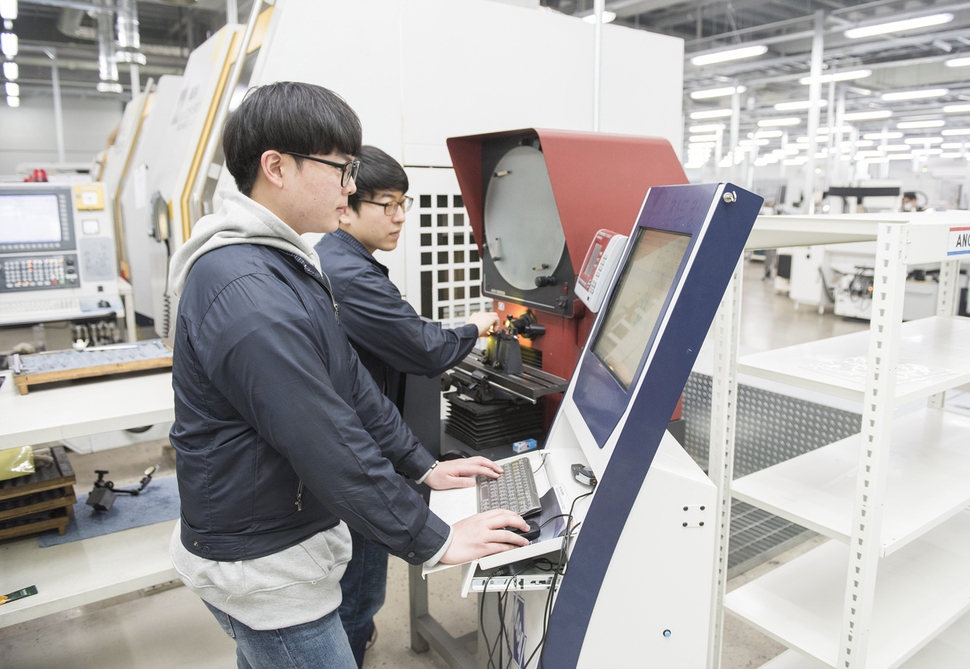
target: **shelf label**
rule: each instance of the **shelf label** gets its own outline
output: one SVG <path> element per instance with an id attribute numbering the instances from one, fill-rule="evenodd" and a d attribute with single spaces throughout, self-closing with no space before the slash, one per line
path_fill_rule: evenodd
<path id="1" fill-rule="evenodd" d="M 950 229 L 948 241 L 947 252 L 947 256 L 966 255 L 970 255 L 970 227 L 955 227 Z"/>

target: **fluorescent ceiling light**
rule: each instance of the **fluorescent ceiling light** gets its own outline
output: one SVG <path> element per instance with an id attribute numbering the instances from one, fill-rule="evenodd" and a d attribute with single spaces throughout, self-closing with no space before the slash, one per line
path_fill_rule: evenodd
<path id="1" fill-rule="evenodd" d="M 20 106 L 20 98 L 16 97 L 8 96 L 6 100 L 9 107 L 15 108 Z"/>
<path id="2" fill-rule="evenodd" d="M 121 84 L 117 82 L 102 81 L 97 84 L 97 91 L 104 93 L 123 93 L 123 88 Z"/>
<path id="3" fill-rule="evenodd" d="M 819 77 L 819 81 L 821 84 L 859 79 L 871 76 L 873 70 L 865 69 L 856 70 L 824 74 Z M 799 78 L 799 83 L 803 85 L 810 85 L 811 81 L 811 76 Z"/>
<path id="4" fill-rule="evenodd" d="M 903 137 L 903 133 L 899 132 L 882 132 L 878 133 L 865 133 L 862 138 L 869 140 L 892 139 L 899 139 Z"/>
<path id="5" fill-rule="evenodd" d="M 690 114 L 690 118 L 694 120 L 721 118 L 731 116 L 733 110 L 729 109 L 717 109 L 711 110 L 693 112 Z"/>
<path id="6" fill-rule="evenodd" d="M 903 141 L 908 145 L 914 145 L 937 144 L 943 142 L 943 137 L 920 137 L 918 138 L 908 138 Z"/>
<path id="7" fill-rule="evenodd" d="M 914 149 L 912 153 L 915 155 L 938 155 L 943 153 L 943 150 L 939 148 L 931 148 L 927 149 Z"/>
<path id="8" fill-rule="evenodd" d="M 789 102 L 778 103 L 774 105 L 774 109 L 780 111 L 792 111 L 809 109 L 811 105 L 809 101 L 795 101 Z M 818 108 L 827 106 L 827 100 L 821 98 L 817 103 Z"/>
<path id="9" fill-rule="evenodd" d="M 970 57 L 959 57 L 951 59 L 944 62 L 945 65 L 949 67 L 963 67 L 970 66 Z"/>
<path id="10" fill-rule="evenodd" d="M 898 129 L 913 129 L 936 128 L 941 127 L 945 125 L 945 121 L 941 120 L 928 120 L 924 121 L 907 121 L 896 123 Z"/>
<path id="11" fill-rule="evenodd" d="M 941 13 L 916 18 L 873 25 L 855 28 L 844 31 L 845 38 L 854 39 L 910 30 L 945 24 L 953 20 L 954 16 L 952 13 Z"/>
<path id="12" fill-rule="evenodd" d="M 6 82 L 4 86 L 6 95 L 13 97 L 20 97 L 20 89 L 17 83 L 10 82 Z"/>
<path id="13" fill-rule="evenodd" d="M 0 0 L 0 18 L 11 21 L 17 19 L 18 15 L 18 4 L 17 0 Z"/>
<path id="14" fill-rule="evenodd" d="M 854 146 L 859 147 L 870 147 L 874 145 L 874 141 L 870 140 L 857 140 L 854 144 Z"/>
<path id="15" fill-rule="evenodd" d="M 693 133 L 718 132 L 723 130 L 724 126 L 720 124 L 707 124 L 705 125 L 695 125 L 689 127 L 689 132 Z"/>
<path id="16" fill-rule="evenodd" d="M 914 156 L 912 153 L 900 153 L 896 154 L 892 154 L 886 157 L 891 161 L 896 160 L 912 160 Z"/>
<path id="17" fill-rule="evenodd" d="M 16 62 L 8 61 L 3 63 L 2 67 L 3 75 L 7 80 L 13 81 L 19 78 L 19 66 Z"/>
<path id="18" fill-rule="evenodd" d="M 695 100 L 700 99 L 706 99 L 729 96 L 734 94 L 736 92 L 740 94 L 747 90 L 745 86 L 741 85 L 736 87 L 732 86 L 695 91 L 690 93 L 690 97 Z"/>
<path id="19" fill-rule="evenodd" d="M 767 127 L 775 127 L 799 125 L 801 123 L 801 119 L 796 117 L 787 117 L 783 118 L 765 119 L 758 121 L 758 126 L 762 128 Z"/>
<path id="20" fill-rule="evenodd" d="M 943 113 L 970 113 L 970 104 L 956 104 L 954 105 L 947 105 L 943 107 Z"/>
<path id="21" fill-rule="evenodd" d="M 939 154 L 939 157 L 945 159 L 950 159 L 961 158 L 964 154 L 961 152 L 946 152 Z"/>
<path id="22" fill-rule="evenodd" d="M 892 112 L 889 110 L 875 110 L 877 111 L 854 112 L 843 114 L 843 121 L 852 121 L 871 120 L 888 118 L 892 116 Z"/>
<path id="23" fill-rule="evenodd" d="M 873 150 L 868 151 L 858 151 L 854 154 L 856 158 L 882 158 L 886 155 L 879 151 Z"/>
<path id="24" fill-rule="evenodd" d="M 945 150 L 954 150 L 963 148 L 963 143 L 959 142 L 949 142 L 943 143 L 939 147 Z"/>
<path id="25" fill-rule="evenodd" d="M 783 165 L 802 165 L 806 163 L 808 159 L 807 157 L 799 157 L 797 158 L 787 159 L 783 161 Z"/>
<path id="26" fill-rule="evenodd" d="M 616 16 L 615 12 L 604 10 L 602 13 L 602 21 L 604 24 L 613 22 L 615 20 Z M 592 24 L 596 24 L 596 17 L 595 13 L 583 17 L 583 21 Z"/>
<path id="27" fill-rule="evenodd" d="M 930 89 L 895 92 L 882 94 L 881 98 L 886 101 L 896 101 L 920 99 L 945 96 L 950 92 L 945 88 Z"/>
<path id="28" fill-rule="evenodd" d="M 942 130 L 941 134 L 944 136 L 965 136 L 970 135 L 970 128 L 964 128 L 960 129 L 952 129 Z"/>
<path id="29" fill-rule="evenodd" d="M 757 45 L 695 56 L 690 59 L 691 63 L 698 66 L 713 64 L 734 60 L 759 56 L 762 55 L 768 51 L 768 47 L 763 45 Z"/>
<path id="30" fill-rule="evenodd" d="M 755 133 L 755 137 L 762 138 L 779 138 L 783 136 L 784 132 L 780 130 L 760 130 Z"/>
<path id="31" fill-rule="evenodd" d="M 700 143 L 693 143 L 688 145 L 688 149 L 691 150 L 702 149 L 707 150 L 715 148 L 715 143 L 711 142 L 702 142 Z"/>
<path id="32" fill-rule="evenodd" d="M 717 135 L 691 135 L 688 140 L 690 143 L 705 142 L 715 142 L 717 139 Z"/>
<path id="33" fill-rule="evenodd" d="M 880 146 L 877 148 L 881 151 L 886 152 L 911 151 L 911 146 L 907 144 L 893 144 L 891 145 L 886 145 Z"/>
<path id="34" fill-rule="evenodd" d="M 0 51 L 5 56 L 10 59 L 14 58 L 18 54 L 19 48 L 19 41 L 17 35 L 11 32 L 0 33 Z"/>

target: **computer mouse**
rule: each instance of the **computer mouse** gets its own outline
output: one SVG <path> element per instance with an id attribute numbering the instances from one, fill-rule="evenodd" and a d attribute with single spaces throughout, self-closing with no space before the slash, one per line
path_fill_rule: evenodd
<path id="1" fill-rule="evenodd" d="M 508 526 L 503 529 L 524 537 L 531 542 L 538 538 L 540 531 L 539 525 L 533 520 L 525 520 L 529 526 L 528 531 L 523 531 L 517 527 Z"/>

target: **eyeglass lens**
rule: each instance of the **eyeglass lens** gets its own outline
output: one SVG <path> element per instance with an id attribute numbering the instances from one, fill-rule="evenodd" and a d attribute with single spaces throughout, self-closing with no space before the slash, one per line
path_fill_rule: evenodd
<path id="1" fill-rule="evenodd" d="M 360 160 L 353 160 L 343 166 L 341 174 L 341 186 L 346 187 L 351 179 L 356 180 L 360 165 Z"/>
<path id="2" fill-rule="evenodd" d="M 405 212 L 409 211 L 413 202 L 413 198 L 406 196 L 402 201 L 393 201 L 384 204 L 385 214 L 393 217 L 399 205 Z"/>

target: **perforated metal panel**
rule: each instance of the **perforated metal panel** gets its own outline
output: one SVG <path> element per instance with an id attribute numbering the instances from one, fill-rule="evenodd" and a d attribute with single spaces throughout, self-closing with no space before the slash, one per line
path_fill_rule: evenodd
<path id="1" fill-rule="evenodd" d="M 440 322 L 448 328 L 465 324 L 470 314 L 492 310 L 492 301 L 481 296 L 481 261 L 453 171 L 449 169 L 407 168 L 411 184 L 410 193 L 415 199 L 415 206 L 408 215 L 408 299 L 422 316 Z"/>
<path id="2" fill-rule="evenodd" d="M 861 428 L 861 415 L 816 404 L 740 384 L 736 430 L 734 476 L 739 477 L 752 473 L 860 432 Z M 728 563 L 728 579 L 768 560 L 815 534 L 805 528 L 735 499 L 732 503 Z M 712 378 L 707 375 L 692 373 L 684 389 L 685 449 L 705 471 L 708 467 Z"/>
<path id="3" fill-rule="evenodd" d="M 793 398 L 740 384 L 736 430 L 734 475 L 738 478 L 861 432 L 861 415 Z M 686 424 L 685 448 L 700 465 L 706 469 L 708 460 L 710 429 L 711 377 L 693 372 L 684 389 L 684 416 Z"/>

